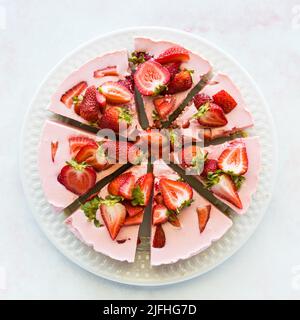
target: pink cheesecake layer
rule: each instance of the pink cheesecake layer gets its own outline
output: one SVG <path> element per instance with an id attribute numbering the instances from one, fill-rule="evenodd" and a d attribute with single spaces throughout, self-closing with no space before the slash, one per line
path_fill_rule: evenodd
<path id="1" fill-rule="evenodd" d="M 162 225 L 166 239 L 166 245 L 162 248 L 154 248 L 151 246 L 151 265 L 156 266 L 163 264 L 167 264 L 174 263 L 181 259 L 186 259 L 206 249 L 215 241 L 221 238 L 228 230 L 232 225 L 232 221 L 211 204 L 211 208 L 210 217 L 204 231 L 200 233 L 198 221 L 197 208 L 210 204 L 207 200 L 202 197 L 193 189 L 193 196 L 194 202 L 188 207 L 182 210 L 178 217 L 179 217 L 181 228 L 176 228 L 168 222 Z M 179 176 L 161 160 L 154 163 L 154 174 L 156 177 L 156 184 L 163 177 L 174 180 L 178 180 Z M 155 229 L 152 225 L 151 236 L 151 244 L 152 244 Z"/>
<path id="2" fill-rule="evenodd" d="M 91 247 L 96 251 L 104 254 L 114 259 L 122 261 L 134 262 L 139 229 L 140 225 L 132 226 L 123 226 L 120 231 L 116 239 L 117 240 L 112 240 L 100 214 L 100 210 L 97 211 L 97 218 L 103 226 L 98 228 L 94 224 L 93 222 L 89 222 L 83 211 L 79 209 L 67 219 L 65 221 L 70 229 L 82 242 Z M 130 170 L 137 178 L 147 173 L 147 166 L 143 165 L 132 167 Z M 103 198 L 108 194 L 107 186 L 100 191 L 99 196 Z"/>
<path id="3" fill-rule="evenodd" d="M 194 70 L 194 73 L 192 74 L 193 84 L 192 88 L 183 92 L 171 95 L 176 98 L 176 101 L 173 112 L 185 98 L 189 92 L 200 80 L 203 75 L 211 71 L 212 67 L 208 61 L 193 52 L 189 52 L 190 56 L 190 60 L 181 64 L 182 69 Z M 174 43 L 166 41 L 155 41 L 147 38 L 139 37 L 134 39 L 134 47 L 136 51 L 146 52 L 152 55 L 156 58 L 162 53 L 166 50 L 170 48 L 179 45 Z M 155 108 L 153 102 L 153 97 L 143 97 L 145 109 L 151 126 L 153 124 L 152 113 Z"/>
<path id="4" fill-rule="evenodd" d="M 46 120 L 42 132 L 40 142 L 38 149 L 38 166 L 44 192 L 49 203 L 59 212 L 75 200 L 78 196 L 65 188 L 64 186 L 57 181 L 57 177 L 67 161 L 71 160 L 71 156 L 69 146 L 69 138 L 73 136 L 84 136 L 98 141 L 102 140 L 95 135 L 87 133 L 84 131 L 69 126 L 65 124 L 58 123 L 54 121 Z M 121 165 L 113 165 L 113 166 L 97 174 L 97 180 L 99 180 L 116 170 Z M 51 152 L 51 142 L 58 142 L 58 148 L 56 153 L 54 162 L 52 161 Z"/>
<path id="5" fill-rule="evenodd" d="M 211 84 L 207 85 L 201 92 L 206 94 L 211 97 L 215 94 L 221 90 L 227 91 L 234 99 L 237 103 L 237 106 L 229 113 L 225 115 L 228 121 L 227 125 L 222 127 L 216 128 L 212 128 L 211 131 L 212 139 L 222 136 L 228 135 L 237 131 L 243 130 L 252 126 L 253 126 L 253 121 L 252 117 L 250 113 L 247 109 L 245 102 L 239 90 L 228 76 L 219 72 L 218 74 L 214 76 L 210 82 Z M 190 127 L 182 130 L 184 135 L 192 136 L 197 140 L 197 135 L 201 127 L 196 119 L 191 119 L 193 115 L 197 112 L 197 109 L 193 103 L 192 105 L 187 107 L 180 117 L 176 120 L 176 124 L 181 125 L 188 120 L 190 120 Z"/>
<path id="6" fill-rule="evenodd" d="M 123 79 L 130 74 L 128 59 L 128 54 L 127 50 L 114 51 L 116 52 L 107 53 L 88 62 L 72 73 L 61 83 L 53 95 L 48 109 L 53 112 L 78 121 L 87 124 L 88 122 L 74 112 L 74 107 L 68 108 L 65 104 L 60 101 L 62 95 L 68 90 L 81 81 L 86 81 L 88 86 L 94 85 L 97 87 L 104 83 L 104 82 L 111 81 L 115 82 Z M 117 70 L 118 76 L 106 76 L 99 78 L 94 78 L 94 71 L 105 68 L 111 66 L 116 66 Z M 134 115 L 132 124 L 130 127 L 129 134 L 136 128 L 141 129 L 138 123 L 134 100 L 133 98 L 132 101 L 127 105 Z"/>
<path id="7" fill-rule="evenodd" d="M 248 170 L 244 176 L 245 180 L 238 192 L 240 198 L 243 206 L 243 208 L 239 209 L 227 201 L 215 196 L 232 208 L 236 213 L 240 214 L 244 214 L 248 209 L 251 203 L 252 196 L 256 191 L 258 182 L 259 174 L 261 163 L 261 155 L 259 137 L 250 137 L 246 138 L 235 139 L 235 141 L 243 141 L 246 147 L 248 159 Z M 205 148 L 208 152 L 208 158 L 213 159 L 218 159 L 219 155 L 229 146 L 227 145 L 231 142 L 227 142 L 219 145 L 212 145 Z"/>

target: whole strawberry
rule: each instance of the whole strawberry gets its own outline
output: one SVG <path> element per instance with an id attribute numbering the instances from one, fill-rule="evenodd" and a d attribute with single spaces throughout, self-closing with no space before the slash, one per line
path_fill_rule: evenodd
<path id="1" fill-rule="evenodd" d="M 97 90 L 95 86 L 89 86 L 86 91 L 83 99 L 81 103 L 80 104 L 80 108 L 79 113 L 82 118 L 90 122 L 96 122 L 98 118 L 99 108 L 99 103 L 97 99 Z"/>

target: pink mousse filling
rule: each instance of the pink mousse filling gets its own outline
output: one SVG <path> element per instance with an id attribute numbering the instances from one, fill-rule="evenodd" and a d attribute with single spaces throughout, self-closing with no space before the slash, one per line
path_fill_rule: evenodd
<path id="1" fill-rule="evenodd" d="M 200 80 L 203 75 L 211 71 L 212 67 L 208 61 L 193 52 L 189 52 L 190 54 L 190 60 L 181 64 L 182 69 L 194 70 L 194 73 L 192 74 L 193 84 L 192 88 L 188 90 L 178 93 L 171 95 L 176 98 L 176 102 L 172 111 L 173 112 L 180 104 L 185 98 L 189 92 Z M 155 41 L 147 38 L 139 37 L 134 39 L 134 47 L 136 51 L 146 52 L 152 55 L 156 58 L 162 53 L 166 50 L 170 48 L 179 45 L 174 43 L 165 41 Z M 143 97 L 146 112 L 150 125 L 153 125 L 152 113 L 155 108 L 152 97 Z"/>
<path id="2" fill-rule="evenodd" d="M 156 266 L 163 264 L 168 264 L 173 263 L 181 259 L 186 259 L 206 249 L 215 241 L 221 238 L 228 230 L 232 225 L 232 221 L 212 205 L 211 206 L 210 218 L 203 232 L 200 233 L 196 208 L 211 204 L 202 197 L 193 189 L 193 197 L 194 201 L 190 207 L 183 209 L 179 216 L 181 228 L 176 228 L 168 222 L 162 225 L 166 238 L 166 245 L 162 248 L 154 248 L 151 246 L 151 265 Z M 164 177 L 169 179 L 176 180 L 180 177 L 162 161 L 160 160 L 154 164 L 154 174 L 156 177 L 156 185 L 160 178 Z M 155 229 L 152 225 L 151 236 L 151 244 L 152 244 Z"/>
<path id="3" fill-rule="evenodd" d="M 97 218 L 103 226 L 96 228 L 93 222 L 89 222 L 84 213 L 80 208 L 68 218 L 64 221 L 77 238 L 78 237 L 83 243 L 91 247 L 96 251 L 106 255 L 114 259 L 122 261 L 134 262 L 135 255 L 139 230 L 140 225 L 130 226 L 123 226 L 114 242 L 111 238 L 102 218 L 99 209 L 97 212 Z M 139 166 L 135 166 L 128 171 L 132 172 L 136 177 L 136 179 L 147 173 L 147 165 L 141 165 Z M 99 196 L 103 198 L 108 194 L 107 186 L 100 191 Z"/>
<path id="4" fill-rule="evenodd" d="M 42 132 L 38 152 L 38 164 L 43 190 L 48 201 L 54 208 L 58 212 L 62 210 L 76 199 L 78 196 L 65 188 L 64 186 L 57 181 L 57 177 L 63 167 L 72 157 L 70 153 L 69 142 L 69 138 L 73 136 L 84 136 L 100 142 L 100 138 L 79 129 L 76 129 L 67 125 L 48 120 L 46 120 Z M 120 165 L 117 164 L 97 174 L 97 180 L 99 180 L 115 171 Z M 58 142 L 58 148 L 55 157 L 54 162 L 52 161 L 51 152 L 51 142 Z"/>

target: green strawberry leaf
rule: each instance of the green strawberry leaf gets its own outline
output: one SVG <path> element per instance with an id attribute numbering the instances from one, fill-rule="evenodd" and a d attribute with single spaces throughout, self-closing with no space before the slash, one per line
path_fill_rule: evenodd
<path id="1" fill-rule="evenodd" d="M 93 221 L 95 226 L 98 227 L 99 227 L 103 226 L 96 217 L 96 213 L 99 207 L 100 202 L 100 198 L 97 196 L 95 197 L 89 201 L 85 202 L 81 207 L 81 211 L 82 209 L 85 215 L 88 219 L 88 221 Z"/>
<path id="2" fill-rule="evenodd" d="M 129 124 L 131 124 L 133 119 L 133 115 L 130 112 L 128 108 L 126 108 L 118 107 L 118 108 L 120 112 L 119 111 L 119 115 L 118 117 L 119 121 L 124 121 Z"/>
<path id="3" fill-rule="evenodd" d="M 112 206 L 124 200 L 124 198 L 120 196 L 110 195 L 108 195 L 104 198 L 106 199 L 100 198 L 99 200 L 99 204 L 103 204 L 108 206 Z"/>
<path id="4" fill-rule="evenodd" d="M 132 192 L 133 197 L 133 201 L 132 199 L 131 204 L 134 206 L 139 206 L 139 205 L 143 206 L 144 204 L 145 198 L 144 200 L 144 195 L 140 187 L 141 186 L 138 186 L 134 188 Z"/>
<path id="5" fill-rule="evenodd" d="M 193 119 L 197 119 L 203 116 L 209 109 L 209 104 L 210 106 L 209 102 L 207 102 L 205 103 L 201 106 L 197 112 L 197 113 L 192 116 Z"/>

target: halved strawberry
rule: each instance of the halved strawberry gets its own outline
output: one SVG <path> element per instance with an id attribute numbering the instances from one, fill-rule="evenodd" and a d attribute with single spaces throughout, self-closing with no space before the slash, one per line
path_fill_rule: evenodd
<path id="1" fill-rule="evenodd" d="M 181 71 L 175 75 L 168 85 L 168 87 L 167 92 L 170 94 L 174 94 L 180 92 L 185 91 L 191 88 L 193 84 L 192 75 L 191 77 L 191 72 L 187 70 L 182 70 L 184 71 Z"/>
<path id="2" fill-rule="evenodd" d="M 212 101 L 211 97 L 203 93 L 199 93 L 195 95 L 193 99 L 194 104 L 197 109 L 198 109 L 204 104 L 208 102 L 212 102 Z"/>
<path id="3" fill-rule="evenodd" d="M 171 62 L 178 62 L 176 61 L 183 62 L 188 61 L 190 57 L 189 55 L 189 51 L 182 47 L 178 46 L 174 46 L 166 50 L 158 56 L 155 60 L 160 63 L 163 64 Z"/>
<path id="4" fill-rule="evenodd" d="M 197 209 L 198 220 L 200 233 L 202 233 L 204 230 L 210 217 L 211 205 L 205 205 L 207 206 L 199 207 Z"/>
<path id="5" fill-rule="evenodd" d="M 91 188 L 95 185 L 96 181 L 96 173 L 94 169 L 84 164 L 78 164 L 73 160 L 63 167 L 57 178 L 58 182 L 62 184 L 69 190 L 77 195 L 81 195 L 87 192 Z"/>
<path id="6" fill-rule="evenodd" d="M 78 163 L 82 163 L 84 162 L 88 164 L 98 171 L 100 171 L 108 167 L 108 162 L 102 146 L 94 145 L 84 145 L 78 152 L 74 160 L 78 162 Z"/>
<path id="7" fill-rule="evenodd" d="M 200 125 L 204 127 L 220 127 L 225 126 L 228 122 L 226 118 L 222 108 L 215 104 L 215 103 L 208 102 L 204 104 L 203 104 L 198 111 L 193 117 L 193 118 L 197 119 Z"/>
<path id="8" fill-rule="evenodd" d="M 83 146 L 88 145 L 92 145 L 96 147 L 99 145 L 92 139 L 82 135 L 79 136 L 71 136 L 69 139 L 69 146 L 72 157 L 75 157 L 78 152 Z"/>
<path id="9" fill-rule="evenodd" d="M 131 124 L 132 120 L 132 116 L 128 108 L 124 107 L 111 106 L 107 108 L 106 108 L 102 116 L 98 120 L 98 126 L 102 129 L 110 129 L 117 133 L 119 132 L 120 127 L 120 123 L 122 123 L 122 126 L 126 126 L 126 127 Z"/>
<path id="10" fill-rule="evenodd" d="M 168 221 L 169 211 L 166 206 L 165 206 L 161 204 L 158 204 L 154 206 L 152 210 L 152 224 L 155 225 L 162 224 Z"/>
<path id="11" fill-rule="evenodd" d="M 242 203 L 240 199 L 235 185 L 230 176 L 229 176 L 225 174 L 221 174 L 218 179 L 216 183 L 211 187 L 211 191 L 218 196 L 223 199 L 226 200 L 234 205 L 238 208 L 241 209 L 243 208 Z"/>
<path id="12" fill-rule="evenodd" d="M 107 67 L 94 71 L 94 78 L 101 78 L 107 76 L 118 76 L 117 67 L 115 66 L 107 66 Z"/>
<path id="13" fill-rule="evenodd" d="M 165 234 L 161 224 L 159 224 L 156 226 L 155 233 L 153 238 L 152 247 L 155 248 L 163 248 L 165 246 L 166 240 Z"/>
<path id="14" fill-rule="evenodd" d="M 168 218 L 168 222 L 173 225 L 173 226 L 177 228 L 181 228 L 181 224 L 177 214 L 176 214 L 172 212 L 173 213 L 170 213 Z"/>
<path id="15" fill-rule="evenodd" d="M 120 189 L 123 184 L 129 179 L 131 179 L 131 176 L 133 176 L 131 172 L 126 172 L 118 176 L 109 183 L 108 188 L 108 192 L 112 195 L 119 195 L 120 197 Z"/>
<path id="16" fill-rule="evenodd" d="M 193 191 L 191 187 L 186 183 L 181 181 L 174 181 L 169 179 L 163 178 L 161 178 L 159 183 L 159 187 L 161 191 L 164 201 L 164 202 L 168 209 L 178 212 L 184 207 L 190 205 L 193 195 Z"/>
<path id="17" fill-rule="evenodd" d="M 124 104 L 130 102 L 133 96 L 131 92 L 123 85 L 117 82 L 109 81 L 104 83 L 98 88 L 99 92 L 103 94 L 106 98 L 107 102 L 114 104 Z"/>
<path id="18" fill-rule="evenodd" d="M 139 65 L 134 75 L 134 82 L 138 89 L 141 94 L 147 96 L 156 95 L 160 93 L 165 90 L 166 86 L 165 85 L 169 82 L 170 78 L 170 74 L 168 70 L 160 64 L 152 60 L 149 60 Z"/>
<path id="19" fill-rule="evenodd" d="M 126 208 L 127 214 L 131 217 L 132 217 L 144 211 L 144 207 L 140 206 L 132 206 L 130 202 L 128 201 L 124 201 L 123 203 Z"/>
<path id="20" fill-rule="evenodd" d="M 204 163 L 203 172 L 202 170 L 201 176 L 205 178 L 206 178 L 209 172 L 213 172 L 217 171 L 219 167 L 218 166 L 218 161 L 214 159 L 206 159 Z"/>
<path id="21" fill-rule="evenodd" d="M 58 141 L 53 142 L 52 140 L 51 145 L 51 158 L 53 163 L 55 161 L 55 157 L 58 147 Z"/>
<path id="22" fill-rule="evenodd" d="M 80 95 L 82 91 L 84 91 L 87 87 L 87 82 L 83 81 L 81 81 L 65 92 L 62 96 L 60 100 L 63 103 L 69 108 L 72 106 L 73 102 L 73 98 L 74 98 Z"/>
<path id="23" fill-rule="evenodd" d="M 124 226 L 139 225 L 143 222 L 143 220 L 144 210 L 140 212 L 137 215 L 133 216 L 127 216 L 124 223 Z"/>
<path id="24" fill-rule="evenodd" d="M 132 202 L 133 205 L 147 206 L 148 205 L 153 187 L 154 177 L 153 173 L 147 173 L 139 178 L 135 184 L 135 186 L 132 192 L 133 199 Z"/>
<path id="25" fill-rule="evenodd" d="M 96 99 L 97 101 L 99 106 L 99 110 L 103 113 L 107 104 L 107 102 L 105 96 L 98 91 L 97 90 Z"/>
<path id="26" fill-rule="evenodd" d="M 200 146 L 196 145 L 189 145 L 182 148 L 181 154 L 182 166 L 184 167 L 188 167 L 192 166 L 196 168 L 201 169 L 205 160 L 206 154 L 206 153 Z"/>
<path id="27" fill-rule="evenodd" d="M 222 108 L 225 113 L 229 113 L 230 112 L 237 106 L 237 102 L 234 99 L 229 93 L 224 90 L 222 90 L 213 95 L 213 101 Z"/>
<path id="28" fill-rule="evenodd" d="M 170 75 L 170 79 L 173 79 L 175 75 L 179 72 L 179 69 L 181 62 L 172 62 L 170 63 L 164 64 L 164 67 L 169 70 Z"/>
<path id="29" fill-rule="evenodd" d="M 174 108 L 176 102 L 176 98 L 170 95 L 164 95 L 166 96 L 155 98 L 153 101 L 155 108 L 161 119 L 165 119 L 170 115 Z"/>
<path id="30" fill-rule="evenodd" d="M 246 173 L 248 169 L 248 160 L 246 147 L 244 142 L 240 141 L 234 141 L 229 144 L 229 145 L 221 154 L 218 159 L 218 164 L 219 168 L 223 170 L 225 172 L 233 173 L 235 175 L 242 175 Z"/>
<path id="31" fill-rule="evenodd" d="M 131 175 L 128 175 L 127 179 L 122 183 L 119 189 L 119 195 L 126 199 L 131 200 L 133 197 L 133 190 L 135 186 L 135 177 L 132 173 Z"/>
<path id="32" fill-rule="evenodd" d="M 154 200 L 155 200 L 157 204 L 163 204 L 163 197 L 159 192 L 156 196 L 155 194 Z"/>
<path id="33" fill-rule="evenodd" d="M 124 206 L 120 203 L 114 203 L 113 205 L 103 204 L 100 205 L 100 209 L 101 215 L 106 226 L 113 241 L 114 240 L 115 240 L 121 228 L 124 224 L 126 216 L 126 210 Z"/>
<path id="34" fill-rule="evenodd" d="M 80 104 L 80 116 L 84 119 L 90 122 L 96 122 L 98 119 L 98 114 L 100 110 L 99 105 L 97 98 L 97 90 L 95 86 L 89 86 L 86 91 L 82 101 Z"/>

